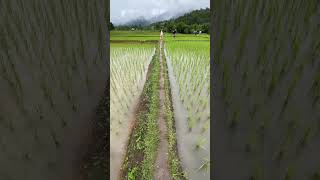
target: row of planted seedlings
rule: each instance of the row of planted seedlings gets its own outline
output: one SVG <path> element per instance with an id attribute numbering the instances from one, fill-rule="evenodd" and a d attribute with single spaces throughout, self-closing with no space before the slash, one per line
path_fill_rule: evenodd
<path id="1" fill-rule="evenodd" d="M 52 175 L 56 175 L 64 172 L 67 159 L 59 155 L 70 153 L 72 146 L 87 143 L 85 139 L 73 137 L 89 119 L 85 119 L 94 109 L 103 90 L 106 79 L 106 47 L 104 39 L 104 26 L 95 26 L 104 22 L 98 18 L 86 16 L 84 14 L 98 11 L 96 4 L 84 5 L 85 1 L 80 0 L 76 7 L 71 3 L 56 1 L 50 2 L 48 6 L 39 1 L 23 2 L 9 1 L 1 2 L 0 21 L 2 26 L 0 49 L 0 97 L 2 104 L 0 108 L 0 132 L 2 139 L 0 137 L 1 151 L 1 164 L 8 164 L 0 169 L 1 179 L 44 179 Z M 89 39 L 92 49 L 84 46 Z M 73 150 L 71 156 L 77 157 L 79 153 Z M 68 10 L 63 8 L 60 6 L 69 6 Z M 80 16 L 75 16 L 76 12 L 81 12 Z M 88 26 L 77 26 L 80 24 L 88 24 Z M 96 35 L 88 32 L 96 32 Z M 68 142 L 72 138 L 72 143 Z M 16 11 L 20 13 L 11 13 Z M 76 135 L 85 135 L 81 133 Z"/>
<path id="2" fill-rule="evenodd" d="M 172 66 L 173 73 L 176 84 L 179 90 L 179 99 L 183 107 L 184 111 L 174 113 L 183 113 L 187 115 L 181 120 L 177 119 L 177 124 L 183 123 L 187 125 L 177 125 L 178 147 L 182 162 L 183 165 L 186 171 L 186 176 L 191 179 L 196 178 L 205 179 L 209 179 L 210 175 L 209 170 L 210 160 L 210 132 L 209 128 L 210 124 L 210 72 L 209 42 L 202 41 L 200 42 L 196 41 L 190 42 L 186 41 L 176 42 L 171 41 L 166 44 L 166 51 L 165 53 L 170 65 Z"/>
<path id="3" fill-rule="evenodd" d="M 319 81 L 320 77 L 319 68 L 319 29 L 315 22 L 319 9 L 316 5 L 317 1 L 308 1 L 304 7 L 294 1 L 279 0 L 249 3 L 239 2 L 235 3 L 234 9 L 227 9 L 233 7 L 227 5 L 222 8 L 216 7 L 217 13 L 221 15 L 217 21 L 219 29 L 216 39 L 218 43 L 214 53 L 217 69 L 223 69 L 223 83 L 224 89 L 223 96 L 227 113 L 231 115 L 227 122 L 231 133 L 236 137 L 246 138 L 246 143 L 241 148 L 253 161 L 254 173 L 251 178 L 256 179 L 279 177 L 280 173 L 285 179 L 305 179 L 307 176 L 317 180 L 320 176 L 318 164 L 319 160 L 312 155 L 310 150 L 315 145 L 320 131 L 318 119 L 312 115 L 319 111 Z M 263 172 L 264 165 L 260 157 L 266 157 L 270 159 L 270 169 L 278 170 L 279 174 Z M 222 18 L 224 11 L 234 17 L 227 21 Z M 235 97 L 239 97 L 238 92 L 244 100 L 239 104 L 234 104 Z M 249 135 L 240 131 L 245 125 Z M 318 163 L 306 166 L 305 162 L 311 161 Z M 235 36 L 240 36 L 239 40 L 233 41 Z M 304 107 L 308 109 L 308 113 L 303 112 Z M 234 54 L 230 53 L 237 46 Z M 247 114 L 249 118 L 243 119 Z M 244 9 L 252 9 L 245 12 Z M 237 34 L 238 30 L 242 33 Z"/>
<path id="4" fill-rule="evenodd" d="M 127 179 L 131 180 L 136 179 L 153 179 L 153 175 L 157 149 L 159 141 L 159 132 L 157 122 L 159 111 L 159 90 L 160 86 L 159 79 L 160 75 L 159 48 L 157 48 L 152 60 L 149 66 L 147 77 L 142 93 L 140 97 L 140 101 L 138 105 L 138 109 L 136 117 L 136 121 L 134 126 L 128 143 L 127 150 L 123 164 L 121 170 L 122 171 L 121 176 L 122 179 Z"/>
<path id="5" fill-rule="evenodd" d="M 110 177 L 115 178 L 119 177 L 122 162 L 126 151 L 126 147 L 131 131 L 133 122 L 134 124 L 135 109 L 139 100 L 139 97 L 142 91 L 149 65 L 155 51 L 155 48 L 153 44 L 139 43 L 130 43 L 124 42 L 116 43 L 112 42 L 110 52 L 110 105 L 110 163 L 114 165 L 110 167 Z"/>
<path id="6" fill-rule="evenodd" d="M 110 130 L 113 135 L 118 135 L 119 131 L 125 124 L 133 104 L 140 94 L 142 90 L 146 75 L 148 66 L 150 62 L 151 58 L 154 53 L 154 47 L 150 45 L 146 46 L 141 46 L 135 47 L 135 45 L 119 44 L 115 45 L 111 44 L 110 79 L 110 107 L 111 123 Z"/>
<path id="7" fill-rule="evenodd" d="M 177 142 L 176 131 L 174 113 L 172 101 L 172 96 L 170 82 L 168 72 L 167 62 L 164 56 L 162 57 L 163 69 L 165 98 L 165 116 L 167 128 L 168 138 L 168 159 L 169 169 L 171 177 L 175 180 L 179 180 L 186 179 L 186 176 L 181 164 L 177 147 Z M 164 50 L 162 48 L 162 54 L 164 54 Z"/>

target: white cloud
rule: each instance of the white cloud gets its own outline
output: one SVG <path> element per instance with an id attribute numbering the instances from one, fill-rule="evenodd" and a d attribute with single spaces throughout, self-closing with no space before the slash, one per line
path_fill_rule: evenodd
<path id="1" fill-rule="evenodd" d="M 146 19 L 150 19 L 156 16 L 158 16 L 164 13 L 173 14 L 177 14 L 189 10 L 202 8 L 209 7 L 210 0 L 111 0 L 110 5 L 110 18 L 113 23 L 117 24 L 126 22 L 137 18 L 138 17 L 142 16 Z"/>
<path id="2" fill-rule="evenodd" d="M 151 12 L 152 15 L 155 16 L 160 15 L 166 12 L 166 10 L 164 9 L 153 8 Z"/>
<path id="3" fill-rule="evenodd" d="M 122 17 L 126 15 L 126 10 L 122 10 L 121 13 L 121 15 Z"/>

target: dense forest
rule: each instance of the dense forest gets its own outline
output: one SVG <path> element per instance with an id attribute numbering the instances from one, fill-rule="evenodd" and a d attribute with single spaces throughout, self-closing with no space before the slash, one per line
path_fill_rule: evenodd
<path id="1" fill-rule="evenodd" d="M 211 9 L 207 8 L 205 9 L 201 9 L 192 11 L 183 15 L 179 17 L 168 20 L 152 23 L 151 23 L 147 25 L 141 23 L 137 23 L 133 25 L 128 25 L 114 26 L 111 21 L 109 25 L 110 30 L 116 29 L 117 30 L 129 30 L 133 28 L 135 29 L 144 30 L 158 30 L 162 29 L 166 32 L 170 32 L 176 29 L 178 33 L 182 33 L 187 34 L 192 33 L 195 31 L 201 31 L 204 33 L 209 33 L 210 25 L 210 10 Z"/>

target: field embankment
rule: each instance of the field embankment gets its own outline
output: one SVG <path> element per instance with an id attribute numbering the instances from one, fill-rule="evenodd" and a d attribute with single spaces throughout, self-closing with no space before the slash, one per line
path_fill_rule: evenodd
<path id="1" fill-rule="evenodd" d="M 165 117 L 165 89 L 164 80 L 165 82 L 164 75 L 164 65 L 163 61 L 165 60 L 163 57 L 163 40 L 160 40 L 159 45 L 159 52 L 160 70 L 160 74 L 159 81 L 160 85 L 159 94 L 159 113 L 157 121 L 159 130 L 159 142 L 155 164 L 155 166 L 154 179 L 159 180 L 170 179 L 169 169 L 168 162 L 169 162 L 168 157 L 168 130 Z"/>
<path id="2" fill-rule="evenodd" d="M 156 49 L 156 50 L 148 69 L 147 78 L 143 91 L 140 97 L 140 101 L 137 107 L 136 116 L 132 132 L 129 138 L 125 159 L 122 168 L 121 178 L 136 179 L 142 176 L 142 179 L 184 179 L 183 171 L 179 161 L 175 131 L 173 112 L 171 101 L 170 86 L 166 64 L 166 60 L 163 55 L 163 46 L 161 41 Z"/>
<path id="3" fill-rule="evenodd" d="M 157 55 L 159 52 L 159 48 L 157 48 L 149 67 L 147 75 L 147 79 L 144 86 L 138 107 L 135 123 L 133 130 L 128 143 L 127 150 L 125 158 L 122 169 L 121 178 L 130 179 L 137 179 L 139 176 L 143 179 L 153 179 L 154 162 L 155 162 L 157 146 L 159 142 L 158 135 L 159 137 L 159 131 L 157 125 L 157 120 L 159 108 L 159 89 L 160 85 L 159 83 L 160 69 L 159 56 Z"/>
<path id="4" fill-rule="evenodd" d="M 165 118 L 167 129 L 168 153 L 168 162 L 170 175 L 173 180 L 181 180 L 186 179 L 185 173 L 183 168 L 181 165 L 181 161 L 179 157 L 178 147 L 177 144 L 176 129 L 176 125 L 174 112 L 172 98 L 171 88 L 171 84 L 169 78 L 168 66 L 167 61 L 164 54 L 164 47 L 161 48 L 162 54 L 162 61 L 164 85 L 164 89 L 165 99 L 164 104 Z"/>

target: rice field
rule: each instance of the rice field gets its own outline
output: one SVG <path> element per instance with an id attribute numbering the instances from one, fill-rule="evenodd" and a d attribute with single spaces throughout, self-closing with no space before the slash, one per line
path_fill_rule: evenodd
<path id="1" fill-rule="evenodd" d="M 116 131 L 128 122 L 125 121 L 128 117 L 128 113 L 134 102 L 140 94 L 142 90 L 147 70 L 149 64 L 155 49 L 153 45 L 146 45 L 126 44 L 111 44 L 110 63 L 110 105 L 111 105 L 110 109 L 111 125 L 110 124 L 111 133 L 116 135 L 120 132 Z"/>
<path id="2" fill-rule="evenodd" d="M 215 30 L 214 41 L 215 70 L 212 76 L 215 84 L 213 91 L 214 95 L 214 132 L 213 136 L 214 146 L 214 165 L 215 173 L 214 178 L 221 179 L 268 179 L 319 179 L 320 175 L 319 167 L 320 159 L 318 155 L 319 149 L 319 121 L 319 72 L 320 68 L 319 63 L 319 1 L 315 0 L 303 1 L 288 1 L 284 0 L 268 1 L 227 1 L 215 1 L 213 5 Z"/>
<path id="3" fill-rule="evenodd" d="M 157 31 L 111 31 L 110 34 L 110 40 L 113 41 L 127 41 L 125 42 L 134 41 L 146 42 L 151 41 L 158 41 L 159 39 L 159 34 L 161 34 Z M 173 38 L 171 33 L 164 33 L 165 39 L 166 42 L 173 41 L 204 41 L 209 42 L 210 38 L 211 37 L 207 34 L 202 34 L 198 36 L 190 34 L 177 34 L 176 38 Z"/>
<path id="4" fill-rule="evenodd" d="M 203 180 L 210 179 L 209 169 L 210 165 L 210 94 L 210 61 L 209 42 L 210 36 L 205 34 L 199 36 L 178 34 L 176 38 L 165 32 L 164 41 L 160 41 L 159 32 L 137 31 L 110 31 L 111 42 L 110 55 L 110 103 L 111 107 L 110 132 L 111 147 L 110 151 L 111 165 L 111 179 L 155 179 L 161 168 L 172 179 L 196 179 Z"/>
<path id="5" fill-rule="evenodd" d="M 210 159 L 210 57 L 209 42 L 197 41 L 169 41 L 166 45 L 166 56 L 172 70 L 172 84 L 175 84 L 178 90 L 176 102 L 174 106 L 177 114 L 182 114 L 176 120 L 177 125 L 178 147 L 182 162 L 186 169 L 186 175 L 192 179 L 203 179 L 210 177 L 209 171 Z"/>
<path id="6" fill-rule="evenodd" d="M 110 165 L 111 179 L 115 178 L 117 170 L 120 170 L 122 161 L 122 157 L 125 152 L 126 146 L 130 132 L 129 129 L 133 122 L 133 112 L 143 88 L 146 78 L 147 69 L 155 50 L 155 46 L 151 44 L 120 43 L 111 43 L 110 52 L 110 159 L 112 166 Z"/>

